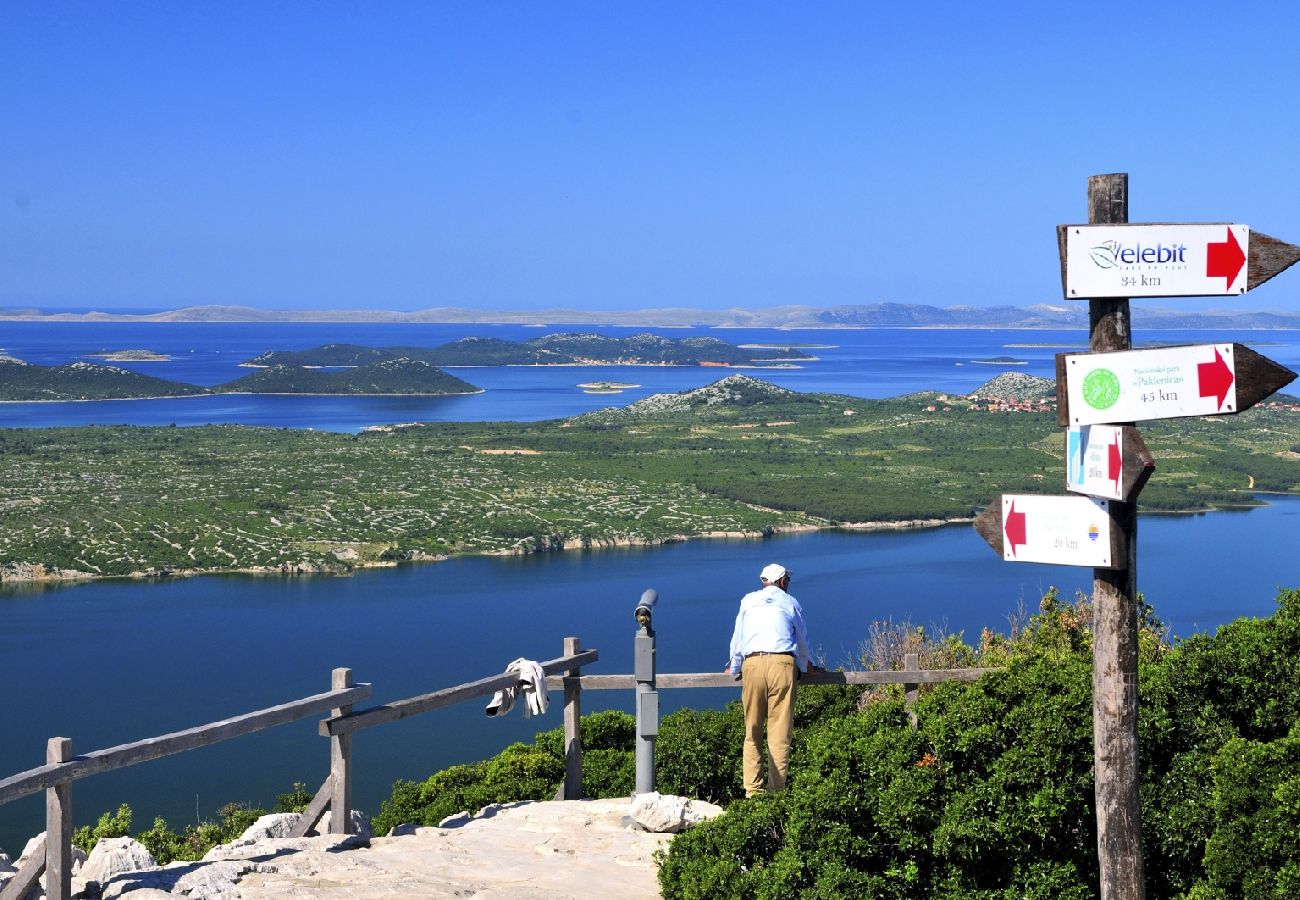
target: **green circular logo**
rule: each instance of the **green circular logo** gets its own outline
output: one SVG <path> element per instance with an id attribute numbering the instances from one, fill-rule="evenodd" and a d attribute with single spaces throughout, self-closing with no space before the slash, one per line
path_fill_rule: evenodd
<path id="1" fill-rule="evenodd" d="M 1118 378 L 1111 370 L 1099 368 L 1088 373 L 1085 377 L 1082 384 L 1082 395 L 1085 402 L 1091 407 L 1098 410 L 1104 410 L 1115 404 L 1120 394 L 1120 383 Z"/>

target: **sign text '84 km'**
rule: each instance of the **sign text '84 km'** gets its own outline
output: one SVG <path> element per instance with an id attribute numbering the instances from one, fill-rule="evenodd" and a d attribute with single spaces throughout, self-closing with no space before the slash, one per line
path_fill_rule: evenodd
<path id="1" fill-rule="evenodd" d="M 1300 259 L 1300 248 L 1238 224 L 1134 224 L 1058 226 L 1064 296 L 1069 299 L 1153 297 L 1236 296 L 1261 285 Z"/>

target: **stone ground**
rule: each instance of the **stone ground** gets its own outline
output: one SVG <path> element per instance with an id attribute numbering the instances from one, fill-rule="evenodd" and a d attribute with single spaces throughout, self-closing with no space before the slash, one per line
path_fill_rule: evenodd
<path id="1" fill-rule="evenodd" d="M 490 809 L 487 815 L 449 824 L 455 827 L 419 828 L 410 834 L 372 839 L 370 847 L 339 852 L 307 851 L 266 861 L 276 872 L 250 872 L 239 881 L 236 896 L 250 900 L 280 900 L 284 898 L 343 898 L 444 897 L 525 900 L 552 900 L 556 898 L 650 898 L 659 897 L 653 851 L 666 845 L 673 835 L 647 833 L 630 824 L 628 800 L 526 803 Z"/>

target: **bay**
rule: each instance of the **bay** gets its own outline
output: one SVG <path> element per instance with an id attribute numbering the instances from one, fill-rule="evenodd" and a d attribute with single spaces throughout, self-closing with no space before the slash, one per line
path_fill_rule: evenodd
<path id="1" fill-rule="evenodd" d="M 902 532 L 817 532 L 757 540 L 700 540 L 653 549 L 631 548 L 513 557 L 483 557 L 360 572 L 352 577 L 299 578 L 215 576 L 157 583 L 106 581 L 54 589 L 0 590 L 0 680 L 10 692 L 0 744 L 0 775 L 39 766 L 47 737 L 68 736 L 79 753 L 198 725 L 325 690 L 333 667 L 350 666 L 357 680 L 375 684 L 371 706 L 499 673 L 516 657 L 545 659 L 560 655 L 566 635 L 601 653 L 590 674 L 631 672 L 635 601 L 649 587 L 661 595 L 655 617 L 659 672 L 721 671 L 738 597 L 756 585 L 760 566 L 777 559 L 795 572 L 792 591 L 804 603 L 816 652 L 831 666 L 853 666 L 874 621 L 908 622 L 975 640 L 983 627 L 1006 632 L 1010 616 L 1035 611 L 1042 593 L 1056 585 L 1068 596 L 1091 589 L 1090 569 L 1002 563 L 968 525 Z M 1238 616 L 1269 616 L 1278 587 L 1300 585 L 1300 569 L 1293 554 L 1258 549 L 1290 545 L 1300 522 L 1300 497 L 1273 497 L 1268 507 L 1250 511 L 1141 519 L 1139 587 L 1178 635 L 1212 630 Z M 78 782 L 74 791 L 78 825 L 127 801 L 141 830 L 162 814 L 175 828 L 213 815 L 225 801 L 268 805 L 297 780 L 315 789 L 328 773 L 328 749 L 311 721 Z M 373 814 L 396 778 L 419 779 L 450 764 L 473 761 L 562 723 L 558 701 L 544 718 L 487 719 L 478 701 L 361 733 L 356 738 L 356 805 Z M 35 796 L 0 807 L 0 847 L 14 854 L 42 825 L 42 800 Z M 726 690 L 665 690 L 663 707 L 720 706 L 736 694 Z M 631 691 L 587 693 L 583 709 L 631 708 Z"/>

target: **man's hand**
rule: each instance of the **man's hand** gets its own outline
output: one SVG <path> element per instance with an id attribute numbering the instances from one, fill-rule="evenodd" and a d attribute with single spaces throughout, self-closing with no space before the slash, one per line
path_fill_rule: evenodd
<path id="1" fill-rule="evenodd" d="M 728 665 L 722 670 L 724 674 L 731 674 L 731 668 L 730 664 L 726 664 Z"/>

